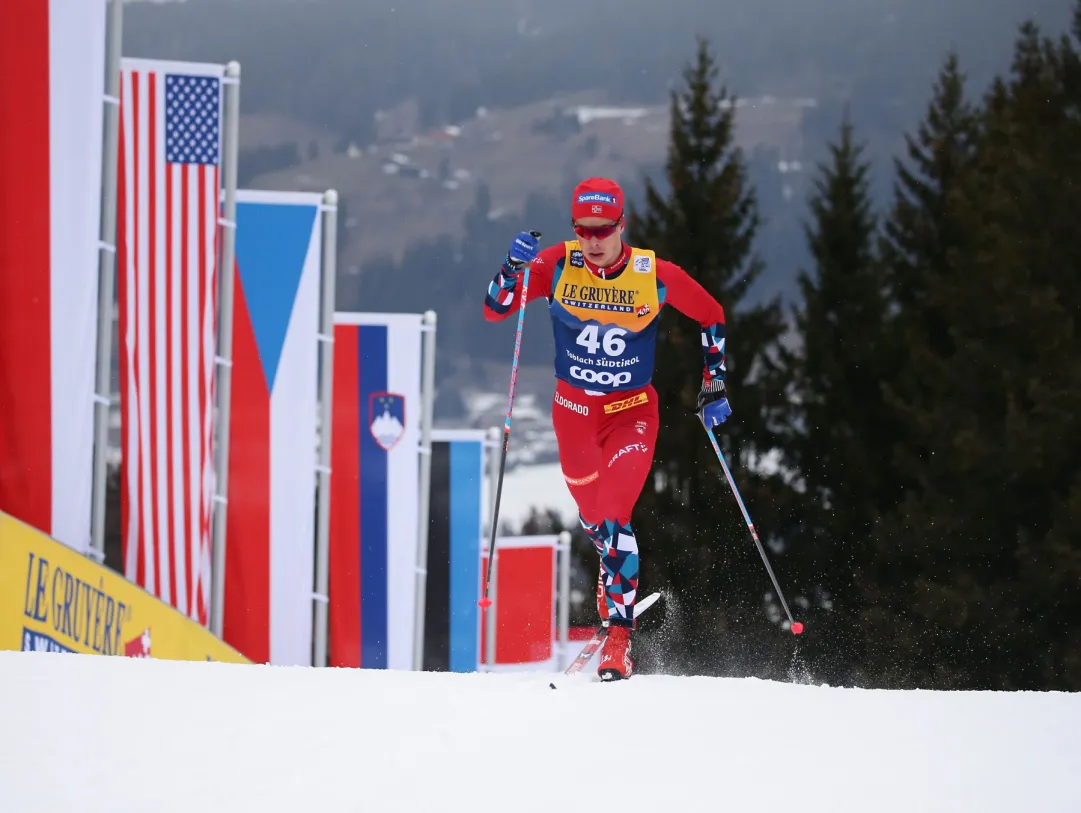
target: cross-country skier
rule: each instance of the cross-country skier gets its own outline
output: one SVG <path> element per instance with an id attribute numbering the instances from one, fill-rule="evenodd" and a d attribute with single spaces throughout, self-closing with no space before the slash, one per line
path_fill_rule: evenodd
<path id="1" fill-rule="evenodd" d="M 531 263 L 526 302 L 546 298 L 554 332 L 556 385 L 552 419 L 562 472 L 579 509 L 580 521 L 600 556 L 596 609 L 610 628 L 597 671 L 603 681 L 627 678 L 632 675 L 631 634 L 635 627 L 634 610 L 639 573 L 639 547 L 629 520 L 650 470 L 658 428 L 657 394 L 651 383 L 659 311 L 666 303 L 700 324 L 704 365 L 697 414 L 710 429 L 732 415 L 725 387 L 725 318 L 722 306 L 679 266 L 655 256 L 654 252 L 624 244 L 624 196 L 618 184 L 607 178 L 588 178 L 572 192 L 571 219 L 576 238 L 538 251 L 538 239 L 528 232 L 519 233 L 489 287 L 483 308 L 487 321 L 502 320 L 521 305 L 520 278 L 524 267 Z"/>

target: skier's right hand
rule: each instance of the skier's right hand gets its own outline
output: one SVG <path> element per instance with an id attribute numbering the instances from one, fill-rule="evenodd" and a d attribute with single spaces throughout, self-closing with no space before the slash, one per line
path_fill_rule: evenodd
<path id="1" fill-rule="evenodd" d="M 525 265 L 532 262 L 536 258 L 539 245 L 539 232 L 522 231 L 516 237 L 512 244 L 507 256 L 506 263 L 511 274 L 515 275 Z"/>
<path id="2" fill-rule="evenodd" d="M 723 379 L 715 379 L 710 382 L 703 381 L 702 387 L 697 400 L 697 413 L 706 428 L 710 429 L 724 422 L 732 413 Z"/>

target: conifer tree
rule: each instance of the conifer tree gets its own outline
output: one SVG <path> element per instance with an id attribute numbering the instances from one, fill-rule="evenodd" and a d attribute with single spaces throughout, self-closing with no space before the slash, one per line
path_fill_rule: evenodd
<path id="1" fill-rule="evenodd" d="M 965 78 L 955 51 L 947 55 L 933 90 L 932 100 L 915 133 L 904 135 L 907 161 L 895 160 L 894 204 L 889 218 L 885 221 L 881 252 L 890 278 L 891 296 L 898 308 L 904 311 L 917 311 L 925 302 L 928 272 L 943 265 L 947 248 L 958 246 L 960 226 L 951 220 L 949 200 L 964 172 L 970 166 L 978 138 L 977 113 L 965 97 Z"/>
<path id="2" fill-rule="evenodd" d="M 681 266 L 719 300 L 727 313 L 727 385 L 734 414 L 717 432 L 744 497 L 759 524 L 766 528 L 770 479 L 756 475 L 745 463 L 774 446 L 769 417 L 778 410 L 782 394 L 771 377 L 776 367 L 769 354 L 784 330 L 779 301 L 749 308 L 743 301 L 763 267 L 753 248 L 759 217 L 744 158 L 732 139 L 735 105 L 726 87 L 718 83 L 716 67 L 707 42 L 700 39 L 695 58 L 683 73 L 685 86 L 671 94 L 670 140 L 666 164 L 666 192 L 650 179 L 645 182 L 645 209 L 628 211 L 628 239 Z M 685 637 L 671 643 L 699 669 L 730 673 L 740 668 L 768 669 L 763 659 L 744 658 L 742 664 L 726 661 L 714 649 L 719 630 L 729 633 L 719 650 L 748 656 L 752 643 L 770 647 L 752 632 L 769 625 L 761 600 L 770 585 L 694 408 L 702 377 L 701 333 L 697 324 L 667 308 L 661 315 L 653 383 L 659 393 L 661 422 L 653 471 L 654 481 L 645 487 L 635 518 L 643 551 L 643 583 L 667 585 L 680 609 Z"/>
<path id="3" fill-rule="evenodd" d="M 846 665 L 858 657 L 859 590 L 855 575 L 866 560 L 871 527 L 887 487 L 888 473 L 881 465 L 882 451 L 889 446 L 889 423 L 880 386 L 888 356 L 883 351 L 883 332 L 888 306 L 884 273 L 875 252 L 876 221 L 869 198 L 869 168 L 846 113 L 827 165 L 820 166 L 810 203 L 811 221 L 804 229 L 815 267 L 798 275 L 801 303 L 795 315 L 800 344 L 783 355 L 793 398 L 784 457 L 805 485 L 797 555 L 804 584 L 829 600 L 830 612 L 816 612 L 809 628 L 811 667 L 816 677 L 836 681 L 847 677 Z"/>
<path id="4" fill-rule="evenodd" d="M 1076 213 L 1081 205 L 1081 163 L 1075 146 L 1081 141 L 1081 71 L 1076 42 L 1046 40 L 1028 23 L 1019 36 L 1009 77 L 997 80 L 987 96 L 976 155 L 949 202 L 950 220 L 962 226 L 962 239 L 945 245 L 944 259 L 927 277 L 926 302 L 937 310 L 947 343 L 926 332 L 910 332 L 907 355 L 922 385 L 895 392 L 903 438 L 923 453 L 901 504 L 876 529 L 877 553 L 890 561 L 896 580 L 868 597 L 867 634 L 883 645 L 869 650 L 863 669 L 880 685 L 947 688 L 1078 689 L 1081 685 L 1081 636 L 1073 620 L 1081 610 L 1081 535 L 1076 522 L 1081 502 L 1081 348 L 1076 316 L 1081 306 L 1081 250 L 1076 239 Z"/>
<path id="5" fill-rule="evenodd" d="M 936 354 L 949 353 L 952 343 L 943 304 L 932 291 L 932 279 L 943 279 L 952 267 L 948 256 L 973 249 L 971 232 L 958 218 L 956 202 L 960 185 L 972 167 L 980 134 L 978 111 L 965 99 L 965 78 L 956 53 L 950 52 L 944 60 L 924 118 L 913 133 L 905 136 L 906 161 L 895 160 L 894 204 L 884 224 L 879 249 L 889 286 L 892 314 L 887 337 L 891 361 L 882 385 L 891 404 L 934 401 L 939 395 L 927 387 L 919 361 L 911 356 L 917 347 L 926 347 Z M 893 450 L 885 459 L 893 475 L 897 494 L 917 477 L 927 452 L 914 437 L 897 435 Z"/>

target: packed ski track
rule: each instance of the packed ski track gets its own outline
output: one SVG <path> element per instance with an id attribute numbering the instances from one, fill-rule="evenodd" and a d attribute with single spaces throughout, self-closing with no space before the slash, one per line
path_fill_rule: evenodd
<path id="1" fill-rule="evenodd" d="M 540 673 L 458 674 L 256 666 L 2 651 L 0 662 L 0 811 L 129 811 L 438 811 L 442 813 L 623 809 L 666 811 L 799 811 L 819 813 L 1037 810 L 1052 813 L 1080 810 L 1081 695 L 1059 693 L 969 693 L 870 691 L 741 679 L 644 675 L 612 684 L 597 683 L 590 668 L 573 677 Z"/>

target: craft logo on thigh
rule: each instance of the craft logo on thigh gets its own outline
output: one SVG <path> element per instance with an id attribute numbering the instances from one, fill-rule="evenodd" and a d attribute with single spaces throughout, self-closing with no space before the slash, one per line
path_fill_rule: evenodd
<path id="1" fill-rule="evenodd" d="M 613 414 L 635 406 L 647 403 L 648 399 L 648 393 L 642 392 L 627 398 L 612 402 L 604 405 L 604 412 L 607 414 Z"/>
<path id="2" fill-rule="evenodd" d="M 621 457 L 632 452 L 639 451 L 644 453 L 648 451 L 648 447 L 642 443 L 635 443 L 625 446 L 615 453 L 608 463 L 608 467 L 610 467 Z"/>

